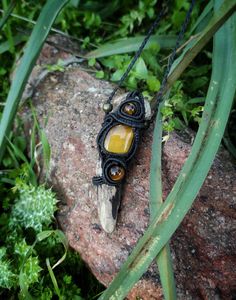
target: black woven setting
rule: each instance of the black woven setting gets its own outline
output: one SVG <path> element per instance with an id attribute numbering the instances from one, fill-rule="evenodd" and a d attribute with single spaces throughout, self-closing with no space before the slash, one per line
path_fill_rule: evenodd
<path id="1" fill-rule="evenodd" d="M 136 91 L 129 93 L 125 101 L 124 100 L 114 112 L 107 113 L 112 106 L 111 102 L 119 87 L 123 84 L 129 73 L 140 56 L 149 39 L 154 30 L 158 25 L 165 12 L 169 1 L 166 1 L 158 16 L 151 26 L 137 51 L 123 75 L 105 103 L 108 105 L 108 110 L 103 109 L 106 113 L 102 127 L 98 135 L 97 141 L 100 157 L 102 161 L 102 175 L 93 177 L 93 183 L 96 185 L 107 184 L 113 186 L 119 185 L 122 181 L 113 181 L 109 176 L 108 172 L 113 165 L 121 167 L 126 174 L 127 164 L 134 155 L 136 151 L 140 138 L 141 129 L 146 128 L 144 99 L 140 93 Z M 116 154 L 107 152 L 103 145 L 108 132 L 113 127 L 120 124 L 123 124 L 132 127 L 134 134 L 133 144 L 127 154 Z M 159 91 L 154 99 L 155 104 L 151 121 L 153 121 L 159 108 L 159 104 L 163 101 L 163 95 L 167 86 L 168 77 L 169 75 L 175 59 L 177 50 L 182 40 L 191 16 L 192 11 L 196 0 L 192 0 L 184 21 L 178 34 L 175 46 L 170 56 L 162 81 L 161 86 Z M 128 103 L 133 103 L 137 109 L 135 115 L 129 115 L 123 111 L 123 106 Z"/>
<path id="2" fill-rule="evenodd" d="M 114 112 L 111 112 L 105 115 L 103 124 L 101 129 L 98 135 L 97 140 L 98 149 L 101 161 L 102 175 L 93 177 L 93 184 L 96 185 L 107 184 L 112 186 L 116 186 L 120 184 L 124 179 L 124 178 L 120 181 L 116 182 L 112 180 L 109 176 L 108 171 L 113 165 L 117 165 L 122 167 L 126 171 L 128 163 L 134 155 L 137 149 L 139 142 L 142 129 L 146 128 L 145 115 L 145 109 L 144 100 L 142 94 L 136 91 L 128 94 L 125 100 L 116 108 Z M 124 154 L 120 154 L 112 153 L 108 152 L 104 147 L 104 142 L 107 135 L 110 130 L 115 126 L 120 124 L 126 125 L 132 127 L 134 138 L 131 146 L 128 152 Z M 134 115 L 130 115 L 124 112 L 125 105 L 131 103 L 135 105 L 136 111 Z"/>

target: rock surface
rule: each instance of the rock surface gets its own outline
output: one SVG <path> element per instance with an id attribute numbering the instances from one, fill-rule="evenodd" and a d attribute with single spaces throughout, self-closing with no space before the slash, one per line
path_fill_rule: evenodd
<path id="1" fill-rule="evenodd" d="M 42 125 L 47 117 L 46 132 L 51 145 L 52 155 L 50 174 L 50 182 L 57 193 L 60 201 L 60 209 L 58 213 L 58 218 L 61 226 L 68 238 L 70 246 L 78 251 L 95 276 L 106 286 L 110 283 L 148 225 L 149 219 L 148 199 L 149 191 L 149 169 L 151 153 L 152 133 L 152 126 L 145 132 L 141 147 L 131 165 L 124 190 L 122 202 L 116 230 L 111 234 L 104 233 L 99 224 L 96 206 L 96 188 L 90 183 L 95 171 L 97 154 L 96 145 L 96 136 L 103 118 L 101 103 L 106 99 L 112 89 L 112 84 L 96 79 L 78 67 L 72 67 L 61 73 L 49 74 L 46 78 L 38 87 L 33 100 Z M 235 238 L 236 228 L 236 176 L 235 167 L 226 151 L 221 149 L 194 205 L 185 218 L 182 224 L 172 238 L 171 245 L 174 262 L 175 275 L 178 288 L 178 299 L 236 299 L 236 274 L 235 270 L 236 256 L 236 242 Z M 163 173 L 164 195 L 169 192 L 191 148 L 189 135 L 186 139 L 174 132 L 163 148 Z M 155 263 L 136 285 L 130 293 L 127 299 L 162 299 L 162 293 Z"/>

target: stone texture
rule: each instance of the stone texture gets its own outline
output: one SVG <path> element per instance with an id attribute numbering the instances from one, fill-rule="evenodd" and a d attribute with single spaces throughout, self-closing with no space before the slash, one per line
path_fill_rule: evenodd
<path id="1" fill-rule="evenodd" d="M 110 283 L 148 225 L 149 219 L 148 199 L 149 191 L 149 169 L 151 153 L 152 131 L 152 125 L 144 134 L 141 146 L 135 158 L 131 164 L 123 194 L 122 202 L 116 230 L 111 234 L 104 233 L 99 224 L 96 206 L 96 190 L 90 180 L 95 173 L 97 152 L 96 147 L 96 137 L 103 119 L 101 105 L 112 90 L 112 85 L 106 82 L 95 79 L 78 67 L 67 68 L 64 73 L 49 74 L 46 78 L 38 87 L 33 100 L 41 123 L 48 116 L 47 124 L 45 129 L 52 149 L 52 157 L 49 181 L 58 195 L 60 202 L 60 209 L 58 213 L 58 220 L 68 239 L 71 247 L 78 251 L 95 276 L 106 286 Z M 221 149 L 201 191 L 193 206 L 172 239 L 171 244 L 175 273 L 178 289 L 178 299 L 236 299 L 236 274 L 235 270 L 236 256 L 236 243 L 235 239 L 236 227 L 236 180 L 235 165 L 226 151 Z M 169 192 L 191 148 L 191 135 L 173 133 L 163 148 L 163 173 L 164 195 Z M 130 293 L 127 299 L 162 299 L 162 293 L 156 268 L 154 263 L 148 271 L 136 285 Z"/>

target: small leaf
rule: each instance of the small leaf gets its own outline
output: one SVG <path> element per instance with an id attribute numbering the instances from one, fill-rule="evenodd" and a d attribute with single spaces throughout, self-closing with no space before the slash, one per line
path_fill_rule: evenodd
<path id="1" fill-rule="evenodd" d="M 137 78 L 134 76 L 130 76 L 128 79 L 128 87 L 133 89 L 137 89 Z"/>
<path id="2" fill-rule="evenodd" d="M 102 71 L 97 71 L 95 77 L 96 75 L 96 78 L 100 79 L 104 78 L 104 71 L 100 70 Z"/>
<path id="3" fill-rule="evenodd" d="M 122 70 L 118 70 L 114 72 L 111 77 L 111 81 L 119 81 L 124 73 L 124 71 Z"/>
<path id="4" fill-rule="evenodd" d="M 46 230 L 44 231 L 43 231 L 37 234 L 37 240 L 40 241 L 41 241 L 47 238 L 54 233 L 54 230 Z"/>
<path id="5" fill-rule="evenodd" d="M 185 12 L 176 10 L 175 12 L 174 10 L 174 12 L 171 19 L 174 25 L 174 26 L 179 27 L 183 22 L 185 18 Z"/>
<path id="6" fill-rule="evenodd" d="M 92 67 L 93 66 L 95 65 L 96 61 L 96 59 L 94 58 L 90 58 L 88 61 L 88 65 Z"/>
<path id="7" fill-rule="evenodd" d="M 135 66 L 135 73 L 139 79 L 146 79 L 148 74 L 148 71 L 145 63 L 143 59 L 141 58 L 139 58 Z"/>
<path id="8" fill-rule="evenodd" d="M 156 77 L 151 75 L 150 77 L 149 75 L 146 81 L 148 86 L 151 91 L 156 92 L 160 89 L 160 82 Z"/>

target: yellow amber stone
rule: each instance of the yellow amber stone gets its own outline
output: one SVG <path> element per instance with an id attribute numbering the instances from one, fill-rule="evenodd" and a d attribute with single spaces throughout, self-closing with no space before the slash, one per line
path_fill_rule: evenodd
<path id="1" fill-rule="evenodd" d="M 130 150 L 134 137 L 134 133 L 132 127 L 124 125 L 117 125 L 113 127 L 112 127 L 107 134 L 107 135 L 104 142 L 104 147 L 107 151 L 111 153 L 122 154 L 126 154 Z"/>

